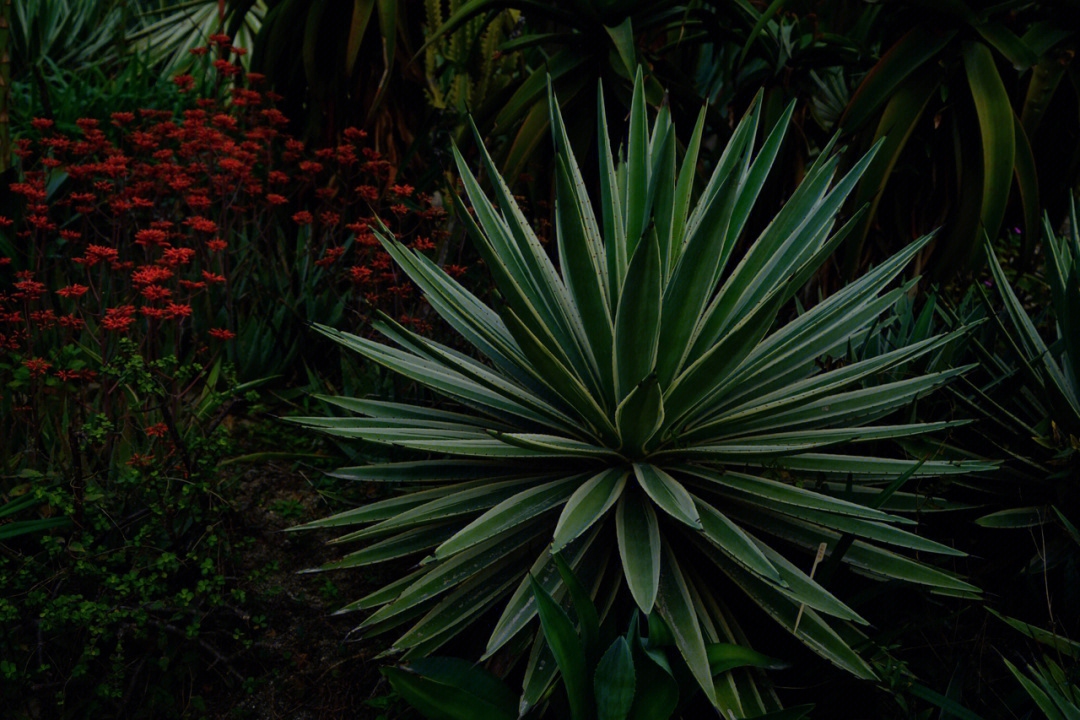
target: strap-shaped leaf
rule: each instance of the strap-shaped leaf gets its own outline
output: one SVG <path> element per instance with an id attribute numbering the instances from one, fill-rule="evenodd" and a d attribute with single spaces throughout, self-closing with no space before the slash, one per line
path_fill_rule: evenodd
<path id="1" fill-rule="evenodd" d="M 621 450 L 625 453 L 640 454 L 663 425 L 665 414 L 663 398 L 655 373 L 652 373 L 636 386 L 618 406 L 615 416 Z"/>
<path id="2" fill-rule="evenodd" d="M 951 574 L 927 564 L 918 562 L 863 541 L 855 540 L 843 555 L 843 562 L 878 576 L 893 578 L 925 585 L 947 591 L 978 594 L 978 588 Z M 833 550 L 842 538 L 840 534 L 792 517 L 785 517 L 760 506 L 741 508 L 740 513 L 747 523 L 764 532 L 778 536 L 802 546 L 812 553 L 824 542 Z"/>
<path id="3" fill-rule="evenodd" d="M 1011 186 L 1015 159 L 1015 139 L 1012 106 L 989 48 L 981 43 L 967 43 L 963 52 L 964 65 L 977 113 L 982 139 L 983 169 L 983 192 L 980 218 L 982 229 L 988 236 L 996 238 L 1003 218 Z"/>
<path id="4" fill-rule="evenodd" d="M 410 660 L 418 656 L 425 656 L 453 638 L 455 631 L 493 606 L 496 601 L 507 593 L 518 577 L 505 572 L 517 560 L 512 557 L 491 566 L 460 586 L 428 611 L 416 624 L 393 643 L 396 650 L 415 650 L 404 654 L 403 659 Z"/>
<path id="5" fill-rule="evenodd" d="M 690 476 L 697 477 L 724 488 L 729 487 L 746 493 L 763 504 L 782 503 L 794 505 L 883 522 L 898 522 L 911 523 L 907 519 L 889 515 L 878 510 L 839 499 L 826 496 L 816 492 L 770 479 L 733 471 L 719 472 L 697 467 L 687 467 L 682 470 Z"/>
<path id="6" fill-rule="evenodd" d="M 639 493 L 625 492 L 620 498 L 616 512 L 616 526 L 619 551 L 628 587 L 639 608 L 645 613 L 652 612 L 659 586 L 661 542 L 657 519 L 651 503 Z"/>
<path id="7" fill-rule="evenodd" d="M 561 673 L 574 720 L 589 720 L 593 705 L 593 696 L 587 680 L 588 676 L 585 664 L 585 649 L 569 618 L 540 585 L 533 580 L 532 586 L 542 626 L 550 648 Z"/>
<path id="8" fill-rule="evenodd" d="M 552 552 L 557 553 L 588 529 L 613 506 L 620 496 L 626 484 L 628 474 L 624 469 L 612 468 L 598 473 L 580 485 L 568 499 L 556 525 L 552 542 Z"/>
<path id="9" fill-rule="evenodd" d="M 623 285 L 629 260 L 626 250 L 625 229 L 622 206 L 614 161 L 612 156 L 603 93 L 602 82 L 598 88 L 598 123 L 599 169 L 606 266 L 608 282 L 608 292 L 612 315 L 614 315 Z"/>
<path id="10" fill-rule="evenodd" d="M 435 552 L 435 557 L 441 560 L 449 557 L 532 518 L 564 503 L 570 498 L 580 480 L 579 475 L 547 483 L 528 489 L 505 500 L 489 510 L 440 545 Z"/>
<path id="11" fill-rule="evenodd" d="M 514 527 L 446 561 L 433 566 L 429 572 L 401 592 L 394 602 L 384 607 L 365 620 L 361 627 L 368 627 L 407 610 L 449 590 L 462 581 L 486 570 L 529 542 L 536 535 L 536 528 L 533 524 L 521 527 Z"/>
<path id="12" fill-rule="evenodd" d="M 877 677 L 872 668 L 848 646 L 838 634 L 812 609 L 804 609 L 797 627 L 794 622 L 799 615 L 799 606 L 776 588 L 757 578 L 717 551 L 711 551 L 708 556 L 724 573 L 743 589 L 769 615 L 817 654 L 858 677 L 871 680 Z"/>
<path id="13" fill-rule="evenodd" d="M 598 720 L 625 720 L 633 704 L 636 681 L 635 669 L 629 645 L 623 637 L 618 637 L 608 649 L 598 663 L 594 679 L 594 691 Z"/>
<path id="14" fill-rule="evenodd" d="M 316 570 L 323 571 L 359 567 L 402 557 L 435 547 L 448 538 L 457 530 L 456 523 L 449 522 L 416 528 L 376 543 L 349 554 L 339 560 L 321 566 Z"/>
<path id="15" fill-rule="evenodd" d="M 654 369 L 657 353 L 661 307 L 661 272 L 658 243 L 653 234 L 639 243 L 631 259 L 626 276 L 626 285 L 619 300 L 615 323 L 613 363 L 616 397 L 620 402 Z"/>
<path id="16" fill-rule="evenodd" d="M 622 204 L 625 217 L 625 239 L 627 256 L 633 258 L 645 227 L 646 219 L 650 214 L 652 199 L 648 193 L 649 158 L 648 153 L 648 126 L 642 72 L 640 66 L 635 76 L 630 112 L 630 124 L 627 157 L 627 180 Z M 630 285 L 631 279 L 628 274 L 626 284 Z"/>
<path id="17" fill-rule="evenodd" d="M 702 526 L 694 500 L 681 483 L 657 466 L 649 463 L 635 463 L 633 469 L 639 485 L 656 504 L 669 515 L 691 527 L 700 530 Z"/>
<path id="18" fill-rule="evenodd" d="M 705 643 L 691 597 L 681 570 L 675 557 L 669 546 L 665 545 L 660 580 L 660 591 L 657 597 L 656 609 L 667 623 L 683 658 L 687 663 L 694 678 L 704 691 L 711 703 L 716 704 L 715 686 L 713 682 Z"/>
<path id="19" fill-rule="evenodd" d="M 506 644 L 536 616 L 536 601 L 531 589 L 531 576 L 555 599 L 562 598 L 565 588 L 550 550 L 545 550 L 537 558 L 506 605 L 490 636 L 484 656 L 485 660 Z M 572 570 L 578 569 L 585 560 L 586 553 L 595 547 L 594 543 L 599 535 L 600 525 L 594 525 L 592 529 L 583 534 L 578 540 L 570 544 L 561 554 Z"/>
<path id="20" fill-rule="evenodd" d="M 694 498 L 703 527 L 704 535 L 719 548 L 750 570 L 779 585 L 785 584 L 777 570 L 769 561 L 757 546 L 740 527 L 710 505 L 699 498 Z"/>

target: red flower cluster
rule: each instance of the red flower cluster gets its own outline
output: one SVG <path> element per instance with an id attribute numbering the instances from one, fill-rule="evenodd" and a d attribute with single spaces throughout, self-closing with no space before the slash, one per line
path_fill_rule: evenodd
<path id="1" fill-rule="evenodd" d="M 278 97 L 257 88 L 262 79 L 228 60 L 243 53 L 222 34 L 194 54 L 216 57 L 205 86 L 215 92 L 181 113 L 149 109 L 78 120 L 76 132 L 62 132 L 48 119 L 36 119 L 18 145 L 22 176 L 9 188 L 26 206 L 18 221 L 0 216 L 0 247 L 17 249 L 10 257 L 0 255 L 0 360 L 6 354 L 13 362 L 0 362 L 0 385 L 17 388 L 8 397 L 0 394 L 0 414 L 57 396 L 59 386 L 80 394 L 79 405 L 89 411 L 101 406 L 109 388 L 95 384 L 102 374 L 85 366 L 107 364 L 115 356 L 120 336 L 133 341 L 146 358 L 193 356 L 234 340 L 246 317 L 278 308 L 281 301 L 269 280 L 292 267 L 316 267 L 322 275 L 317 289 L 343 300 L 360 326 L 373 310 L 383 310 L 410 326 L 423 327 L 422 302 L 368 229 L 378 219 L 417 250 L 433 253 L 444 244 L 443 211 L 411 186 L 397 182 L 395 167 L 365 143 L 367 133 L 354 127 L 346 130 L 341 144 L 311 152 L 283 132 L 288 120 L 272 105 Z M 199 85 L 190 73 L 173 78 L 180 93 L 194 92 Z M 157 424 L 142 424 L 148 437 L 160 437 Z M 21 388 L 9 382 L 16 372 L 29 379 Z M 282 247 L 300 248 L 301 256 L 282 256 Z"/>

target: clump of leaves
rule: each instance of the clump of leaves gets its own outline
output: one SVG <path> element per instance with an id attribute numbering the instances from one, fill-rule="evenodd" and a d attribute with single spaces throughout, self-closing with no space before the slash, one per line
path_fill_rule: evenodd
<path id="1" fill-rule="evenodd" d="M 991 380 L 973 391 L 970 404 L 985 414 L 986 440 L 1010 458 L 1009 471 L 1020 504 L 985 515 L 978 520 L 980 525 L 998 528 L 1043 528 L 1046 545 L 1030 563 L 1037 571 L 1077 560 L 1076 542 L 1080 542 L 1075 526 L 1080 524 L 1080 495 L 1075 478 L 1080 462 L 1080 266 L 1080 235 L 1074 202 L 1071 215 L 1071 232 L 1059 238 L 1045 218 L 1046 279 L 1050 289 L 1049 315 L 1052 337 L 1045 339 L 1011 285 L 991 246 L 987 245 L 990 270 L 1000 298 L 1000 305 L 982 288 L 988 307 L 1004 307 L 995 317 L 1003 342 L 1002 353 L 984 352 L 981 360 Z"/>
<path id="2" fill-rule="evenodd" d="M 438 457 L 339 470 L 340 477 L 399 484 L 413 491 L 304 526 L 350 528 L 340 541 L 376 541 L 327 567 L 354 567 L 421 552 L 431 553 L 412 573 L 345 609 L 378 609 L 360 626 L 369 633 L 398 631 L 393 646 L 406 660 L 426 655 L 455 637 L 490 608 L 504 608 L 488 639 L 486 655 L 526 647 L 537 607 L 529 574 L 551 594 L 564 592 L 551 555 L 561 551 L 587 588 L 608 588 L 665 622 L 683 659 L 710 701 L 723 708 L 710 674 L 707 646 L 742 633 L 722 598 L 736 587 L 820 656 L 863 678 L 874 672 L 837 632 L 836 624 L 866 621 L 804 571 L 818 551 L 832 554 L 842 542 L 842 561 L 871 577 L 903 580 L 950 593 L 972 593 L 975 587 L 942 570 L 884 547 L 946 555 L 957 551 L 909 532 L 916 496 L 896 491 L 908 477 L 956 474 L 987 467 L 987 463 L 902 459 L 868 452 L 890 440 L 944 429 L 949 423 L 885 424 L 876 422 L 964 371 L 964 367 L 876 383 L 871 380 L 940 347 L 959 333 L 944 334 L 873 358 L 824 370 L 817 360 L 859 340 L 916 281 L 889 286 L 929 238 L 921 239 L 842 290 L 798 315 L 782 311 L 853 226 L 835 227 L 838 210 L 873 155 L 864 157 L 834 185 L 838 159 L 827 146 L 781 211 L 736 261 L 734 250 L 783 140 L 791 107 L 754 152 L 761 105 L 756 103 L 739 124 L 696 203 L 690 202 L 703 124 L 700 118 L 680 168 L 669 110 L 661 107 L 650 131 L 640 70 L 632 104 L 626 158 L 615 165 L 600 94 L 600 203 L 594 212 L 553 97 L 550 104 L 557 154 L 556 265 L 544 250 L 486 152 L 480 155 L 495 192 L 487 197 L 461 154 L 455 156 L 474 213 L 459 211 L 498 287 L 501 302 L 489 307 L 429 260 L 381 232 L 380 239 L 402 269 L 421 287 L 433 309 L 487 359 L 482 361 L 412 332 L 386 318 L 376 327 L 393 346 L 323 327 L 323 332 L 368 358 L 455 402 L 455 409 L 342 397 L 326 400 L 363 417 L 299 419 L 335 435 L 394 445 Z M 538 637 L 526 671 L 527 684 L 555 673 Z"/>
<path id="3" fill-rule="evenodd" d="M 655 612 L 648 619 L 648 634 L 643 634 L 639 615 L 635 610 L 626 634 L 614 637 L 613 624 L 599 620 L 602 613 L 562 558 L 556 554 L 554 558 L 560 577 L 569 589 L 571 615 L 534 580 L 531 585 L 545 639 L 555 651 L 554 659 L 563 676 L 566 695 L 553 695 L 554 714 L 579 720 L 666 720 L 700 694 L 699 687 L 676 649 L 671 630 Z M 493 674 L 478 665 L 456 658 L 424 658 L 409 664 L 381 669 L 395 691 L 426 717 L 462 720 L 514 720 L 520 716 L 515 694 Z M 741 668 L 782 669 L 786 664 L 739 645 L 712 642 L 706 651 L 717 691 L 737 704 L 736 681 L 731 672 Z M 766 696 L 767 704 L 758 699 L 758 712 L 767 707 L 788 720 L 801 719 L 814 706 L 803 706 L 782 711 L 772 696 Z"/>

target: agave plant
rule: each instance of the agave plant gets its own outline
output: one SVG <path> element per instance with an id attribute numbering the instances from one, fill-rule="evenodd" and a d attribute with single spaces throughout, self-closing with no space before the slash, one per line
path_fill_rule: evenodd
<path id="1" fill-rule="evenodd" d="M 409 660 L 444 645 L 489 609 L 501 609 L 485 654 L 528 648 L 537 611 L 529 574 L 554 598 L 565 594 L 551 557 L 560 551 L 591 593 L 612 593 L 665 620 L 678 650 L 710 701 L 723 705 L 709 671 L 707 644 L 747 642 L 724 599 L 737 587 L 814 652 L 861 678 L 875 677 L 872 669 L 837 632 L 837 623 L 864 623 L 863 617 L 808 574 L 815 553 L 828 555 L 844 538 L 843 562 L 869 577 L 904 580 L 947 593 L 976 593 L 970 583 L 898 551 L 956 555 L 957 551 L 909 532 L 918 497 L 897 491 L 896 478 L 964 473 L 987 464 L 904 459 L 871 452 L 897 438 L 941 430 L 949 423 L 883 424 L 874 422 L 963 372 L 964 367 L 868 386 L 869 380 L 950 342 L 956 332 L 825 371 L 817 360 L 859 339 L 916 281 L 889 286 L 928 239 L 921 239 L 839 292 L 793 317 L 787 303 L 843 239 L 852 222 L 835 229 L 837 212 L 871 156 L 834 183 L 838 158 L 827 146 L 781 211 L 736 261 L 735 248 L 785 134 L 792 107 L 755 150 L 760 103 L 743 117 L 696 202 L 692 188 L 703 124 L 702 114 L 678 171 L 670 113 L 661 107 L 650 129 L 641 74 L 637 71 L 625 160 L 614 163 L 600 93 L 600 199 L 597 211 L 587 194 L 554 97 L 549 98 L 557 158 L 556 261 L 549 257 L 484 150 L 481 163 L 496 187 L 489 199 L 461 153 L 454 154 L 473 212 L 458 208 L 498 288 L 499 301 L 490 307 L 425 258 L 382 231 L 378 237 L 401 268 L 423 290 L 433 309 L 477 351 L 478 357 L 435 343 L 385 318 L 374 326 L 392 345 L 322 327 L 321 331 L 364 356 L 453 402 L 439 407 L 341 397 L 326 400 L 362 417 L 300 418 L 300 422 L 338 436 L 394 445 L 428 455 L 415 460 L 340 469 L 337 476 L 406 486 L 411 491 L 304 526 L 349 529 L 340 541 L 375 541 L 326 568 L 353 567 L 423 552 L 419 568 L 345 609 L 378 609 L 360 625 L 367 633 L 398 632 L 392 646 Z M 538 636 L 525 673 L 525 704 L 539 699 L 556 666 Z"/>

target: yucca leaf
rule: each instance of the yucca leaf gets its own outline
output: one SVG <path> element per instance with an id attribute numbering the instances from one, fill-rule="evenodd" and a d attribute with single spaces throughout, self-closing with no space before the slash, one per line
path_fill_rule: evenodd
<path id="1" fill-rule="evenodd" d="M 458 583 L 488 569 L 502 561 L 510 554 L 532 540 L 536 533 L 535 525 L 512 528 L 450 559 L 436 565 L 420 579 L 402 591 L 395 600 L 366 619 L 360 627 L 368 627 L 420 604 L 454 587 Z"/>
<path id="2" fill-rule="evenodd" d="M 625 486 L 628 474 L 622 470 L 614 468 L 600 472 L 579 486 L 567 501 L 555 527 L 552 543 L 552 552 L 557 553 L 589 528 L 612 507 L 619 498 Z"/>
<path id="3" fill-rule="evenodd" d="M 723 572 L 753 598 L 762 609 L 781 625 L 785 627 L 812 650 L 831 662 L 859 677 L 875 680 L 876 675 L 870 666 L 861 658 L 811 609 L 804 609 L 799 625 L 795 628 L 795 619 L 799 612 L 798 605 L 785 596 L 781 592 L 743 570 L 735 563 L 714 552 L 709 556 Z"/>
<path id="4" fill-rule="evenodd" d="M 632 256 L 626 275 L 626 283 L 619 301 L 615 320 L 613 364 L 616 398 L 620 402 L 654 369 L 658 347 L 661 300 L 661 271 L 658 245 L 654 235 L 643 239 L 638 245 Z"/>
<path id="5" fill-rule="evenodd" d="M 363 566 L 405 556 L 437 546 L 452 535 L 457 529 L 456 524 L 451 522 L 445 524 L 416 528 L 368 546 L 361 550 L 349 554 L 337 561 L 327 563 L 319 567 L 318 571 L 335 570 Z"/>
<path id="6" fill-rule="evenodd" d="M 787 664 L 746 647 L 727 643 L 711 643 L 706 648 L 710 666 L 710 671 L 715 675 L 727 672 L 734 669 L 744 667 L 753 667 L 765 669 L 782 669 L 788 666 Z"/>
<path id="7" fill-rule="evenodd" d="M 657 519 L 651 504 L 639 493 L 623 493 L 617 506 L 616 519 L 618 546 L 628 587 L 635 601 L 642 612 L 648 613 L 652 611 L 658 590 L 660 573 L 660 551 L 661 545 Z"/>
<path id="8" fill-rule="evenodd" d="M 620 449 L 629 454 L 640 453 L 663 425 L 665 415 L 662 392 L 654 372 L 640 382 L 619 404 L 615 414 L 616 424 L 620 440 Z"/>
<path id="9" fill-rule="evenodd" d="M 598 131 L 601 201 L 609 300 L 611 304 L 611 314 L 614 315 L 622 288 L 629 260 L 626 250 L 625 231 L 622 207 L 615 166 L 611 150 L 603 93 L 602 83 L 598 88 Z"/>
<path id="10" fill-rule="evenodd" d="M 693 528 L 701 529 L 702 525 L 693 499 L 682 484 L 655 465 L 647 463 L 634 463 L 633 469 L 639 485 L 654 502 L 669 515 Z"/>
<path id="11" fill-rule="evenodd" d="M 535 561 L 506 605 L 490 636 L 484 657 L 489 657 L 501 648 L 536 616 L 536 601 L 531 589 L 532 577 L 554 598 L 561 598 L 565 588 L 553 557 L 550 551 L 544 551 Z M 595 524 L 592 529 L 584 534 L 576 541 L 572 543 L 561 553 L 572 570 L 579 567 L 584 560 L 585 554 L 592 548 L 601 528 Z"/>
<path id="12" fill-rule="evenodd" d="M 716 703 L 715 688 L 712 679 L 707 652 L 695 610 L 681 570 L 669 546 L 664 545 L 664 555 L 660 576 L 660 591 L 657 596 L 657 612 L 664 618 L 670 629 L 675 641 L 692 674 L 711 702 Z"/>
<path id="13" fill-rule="evenodd" d="M 485 611 L 510 590 L 516 579 L 504 571 L 513 565 L 517 558 L 510 556 L 500 563 L 494 564 L 467 582 L 459 585 L 457 589 L 433 607 L 412 627 L 393 643 L 396 650 L 408 650 L 423 645 L 422 652 L 408 652 L 403 655 L 403 659 L 412 659 L 419 655 L 426 655 L 452 639 L 458 630 Z"/>
<path id="14" fill-rule="evenodd" d="M 671 225 L 668 231 L 670 253 L 667 267 L 674 268 L 682 254 L 682 241 L 690 207 L 691 195 L 697 171 L 697 162 L 706 115 L 704 106 L 699 115 L 682 161 L 672 200 Z"/>
<path id="15" fill-rule="evenodd" d="M 560 266 L 567 286 L 573 296 L 576 308 L 581 316 L 590 347 L 597 358 L 605 358 L 610 354 L 613 340 L 613 321 L 609 311 L 611 305 L 607 295 L 607 288 L 602 271 L 605 261 L 600 254 L 603 248 L 598 239 L 589 240 L 586 221 L 581 212 L 582 205 L 589 206 L 583 200 L 583 189 L 576 192 L 565 163 L 560 161 L 557 171 L 556 232 L 560 256 Z M 612 370 L 608 362 L 597 362 L 605 397 L 613 396 Z"/>
<path id="16" fill-rule="evenodd" d="M 694 498 L 698 509 L 704 535 L 719 548 L 750 570 L 781 586 L 785 584 L 777 570 L 742 529 L 717 510 L 699 498 Z"/>
<path id="17" fill-rule="evenodd" d="M 639 67 L 635 76 L 632 100 L 630 110 L 630 125 L 627 158 L 627 181 L 622 204 L 625 217 L 625 239 L 627 256 L 633 258 L 645 227 L 645 221 L 650 212 L 652 199 L 648 194 L 648 129 L 642 71 Z M 627 285 L 631 283 L 631 277 L 627 275 Z"/>
<path id="18" fill-rule="evenodd" d="M 486 512 L 440 545 L 435 552 L 436 559 L 445 559 L 465 549 L 481 542 L 555 507 L 562 505 L 572 496 L 579 481 L 579 477 L 570 477 L 531 488 L 508 498 Z"/>

